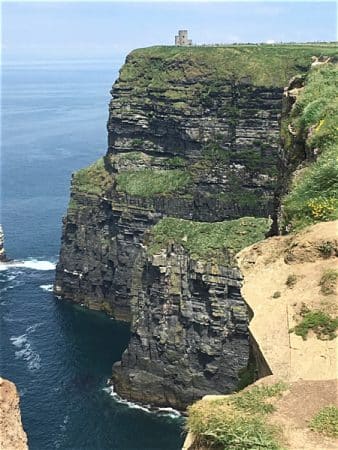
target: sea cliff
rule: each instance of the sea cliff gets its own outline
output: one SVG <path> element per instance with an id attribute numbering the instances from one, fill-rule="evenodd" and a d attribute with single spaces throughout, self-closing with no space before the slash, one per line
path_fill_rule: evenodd
<path id="1" fill-rule="evenodd" d="M 118 393 L 131 400 L 183 409 L 193 401 L 208 393 L 230 393 L 236 388 L 249 361 L 248 308 L 240 292 L 242 278 L 234 254 L 264 237 L 269 228 L 268 217 L 273 216 L 276 225 L 282 188 L 275 194 L 281 178 L 277 180 L 280 149 L 280 122 L 283 106 L 283 91 L 289 79 L 297 74 L 306 74 L 311 65 L 311 56 L 335 53 L 332 46 L 262 46 L 196 47 L 191 48 L 155 47 L 132 51 L 113 86 L 108 119 L 108 150 L 102 159 L 73 175 L 70 202 L 63 226 L 62 243 L 54 290 L 57 295 L 92 308 L 104 310 L 117 319 L 131 322 L 131 341 L 120 362 L 114 366 L 112 379 Z"/>

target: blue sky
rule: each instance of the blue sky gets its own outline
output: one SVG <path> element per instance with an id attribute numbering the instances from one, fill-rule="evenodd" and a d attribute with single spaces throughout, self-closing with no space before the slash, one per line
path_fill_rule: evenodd
<path id="1" fill-rule="evenodd" d="M 336 41 L 336 2 L 279 2 L 275 1 L 257 2 L 147 2 L 101 2 L 14 2 L 4 1 L 2 5 L 2 41 L 3 61 L 13 60 L 80 59 L 98 59 L 121 60 L 131 49 L 158 44 L 171 44 L 178 28 L 187 28 L 194 43 L 213 43 L 284 41 Z"/>

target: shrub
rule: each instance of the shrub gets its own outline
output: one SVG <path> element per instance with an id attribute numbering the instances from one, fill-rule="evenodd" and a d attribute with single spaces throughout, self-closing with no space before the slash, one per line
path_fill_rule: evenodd
<path id="1" fill-rule="evenodd" d="M 338 317 L 332 319 L 329 315 L 322 311 L 318 310 L 313 311 L 309 310 L 304 310 L 302 314 L 302 318 L 301 322 L 297 324 L 294 328 L 289 330 L 289 332 L 293 332 L 297 335 L 301 336 L 306 341 L 309 331 L 312 330 L 318 339 L 325 340 L 333 340 L 336 336 L 336 331 L 338 327 Z"/>
<path id="2" fill-rule="evenodd" d="M 318 250 L 320 251 L 323 256 L 323 257 L 328 258 L 332 256 L 335 252 L 335 247 L 333 243 L 329 241 L 327 241 L 322 244 L 318 246 Z"/>
<path id="3" fill-rule="evenodd" d="M 324 295 L 328 295 L 336 293 L 335 292 L 335 288 L 337 283 L 338 275 L 338 271 L 333 269 L 328 269 L 326 270 L 325 270 L 320 280 L 319 284 L 321 287 L 321 291 Z"/>
<path id="4" fill-rule="evenodd" d="M 286 285 L 290 288 L 294 287 L 297 282 L 297 275 L 293 274 L 291 274 L 287 277 L 286 284 Z"/>
<path id="5" fill-rule="evenodd" d="M 338 437 L 338 410 L 337 406 L 327 406 L 323 408 L 314 416 L 309 425 L 311 429 L 325 435 L 332 437 Z"/>
<path id="6" fill-rule="evenodd" d="M 272 298 L 277 299 L 275 298 L 280 298 L 281 296 L 281 292 L 279 291 L 275 291 L 273 295 L 272 294 Z"/>
<path id="7" fill-rule="evenodd" d="M 316 220 L 324 221 L 329 220 L 332 216 L 335 210 L 336 198 L 324 198 L 320 197 L 318 198 L 313 198 L 307 201 L 307 205 L 310 209 L 312 217 Z"/>

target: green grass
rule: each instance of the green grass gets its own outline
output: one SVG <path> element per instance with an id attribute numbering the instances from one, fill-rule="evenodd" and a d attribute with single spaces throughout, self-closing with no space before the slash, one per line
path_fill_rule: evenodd
<path id="1" fill-rule="evenodd" d="M 336 94 L 338 89 L 338 64 L 329 64 L 310 71 L 306 81 L 305 88 L 299 96 L 291 114 L 290 121 L 297 134 L 297 140 L 305 142 L 307 154 L 317 153 L 318 157 L 316 161 L 309 164 L 296 179 L 291 187 L 291 191 L 283 200 L 283 223 L 291 225 L 291 229 L 296 231 L 316 222 L 338 219 L 338 102 Z M 292 157 L 293 145 L 291 141 L 287 145 L 290 159 Z M 284 136 L 288 133 L 284 125 Z"/>
<path id="2" fill-rule="evenodd" d="M 120 172 L 116 177 L 117 185 L 117 190 L 124 192 L 130 195 L 144 197 L 149 197 L 157 195 L 161 195 L 181 191 L 185 189 L 191 185 L 191 178 L 189 173 L 183 170 L 160 170 L 144 169 L 144 170 Z"/>
<path id="3" fill-rule="evenodd" d="M 280 442 L 280 432 L 278 428 L 270 424 L 266 419 L 266 415 L 274 411 L 274 407 L 270 401 L 273 398 L 279 397 L 283 391 L 287 389 L 287 385 L 283 383 L 276 383 L 275 385 L 267 386 L 255 386 L 246 391 L 219 399 L 208 401 L 200 401 L 188 408 L 189 417 L 188 415 L 187 427 L 198 439 L 198 440 L 208 448 L 214 448 L 228 450 L 258 450 L 262 449 L 279 450 L 283 448 Z"/>
<path id="4" fill-rule="evenodd" d="M 336 336 L 336 331 L 338 328 L 338 317 L 333 318 L 329 315 L 323 311 L 319 310 L 310 310 L 306 309 L 301 313 L 302 317 L 300 322 L 292 329 L 288 332 L 293 332 L 297 335 L 302 337 L 304 341 L 307 339 L 309 331 L 313 331 L 318 339 L 323 340 L 333 340 Z"/>
<path id="5" fill-rule="evenodd" d="M 149 241 L 149 252 L 153 254 L 168 246 L 168 244 L 175 242 L 180 244 L 189 251 L 191 256 L 197 258 L 219 258 L 224 262 L 232 260 L 231 256 L 247 246 L 264 239 L 265 234 L 269 227 L 269 220 L 262 218 L 258 218 L 246 217 L 234 220 L 221 222 L 199 222 L 169 217 L 161 220 L 150 230 Z"/>
<path id="6" fill-rule="evenodd" d="M 172 86 L 172 82 L 192 79 L 197 80 L 202 80 L 206 77 L 211 81 L 217 82 L 231 79 L 237 81 L 249 76 L 254 85 L 265 86 L 285 86 L 291 77 L 301 71 L 305 73 L 310 64 L 312 55 L 337 55 L 336 46 L 329 44 L 308 44 L 298 45 L 284 44 L 282 45 L 233 45 L 208 47 L 198 46 L 188 47 L 158 46 L 135 50 L 128 55 L 127 60 L 120 73 L 120 80 L 135 83 L 134 85 L 152 89 L 161 89 L 175 99 L 180 99 L 181 92 L 168 92 L 168 88 Z M 216 84 L 216 89 L 220 88 Z"/>
<path id="7" fill-rule="evenodd" d="M 81 169 L 73 174 L 72 187 L 75 191 L 95 195 L 102 195 L 105 191 L 112 183 L 112 178 L 109 172 L 105 168 L 104 164 L 104 160 L 105 159 L 101 158 L 95 162 L 91 165 L 86 168 Z"/>
<path id="8" fill-rule="evenodd" d="M 338 271 L 333 269 L 329 269 L 325 270 L 320 280 L 319 284 L 321 287 L 321 291 L 324 295 L 328 295 L 335 294 L 336 284 L 337 286 L 338 275 Z"/>
<path id="9" fill-rule="evenodd" d="M 331 405 L 323 408 L 315 415 L 311 421 L 309 426 L 312 430 L 330 437 L 338 438 L 338 406 Z"/>

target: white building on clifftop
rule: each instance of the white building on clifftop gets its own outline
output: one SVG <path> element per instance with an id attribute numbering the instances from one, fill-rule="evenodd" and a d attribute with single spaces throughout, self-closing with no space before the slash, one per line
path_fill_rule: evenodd
<path id="1" fill-rule="evenodd" d="M 192 44 L 192 40 L 190 39 L 188 39 L 188 30 L 179 30 L 178 33 L 179 34 L 175 36 L 175 45 L 178 46 L 191 46 Z"/>

